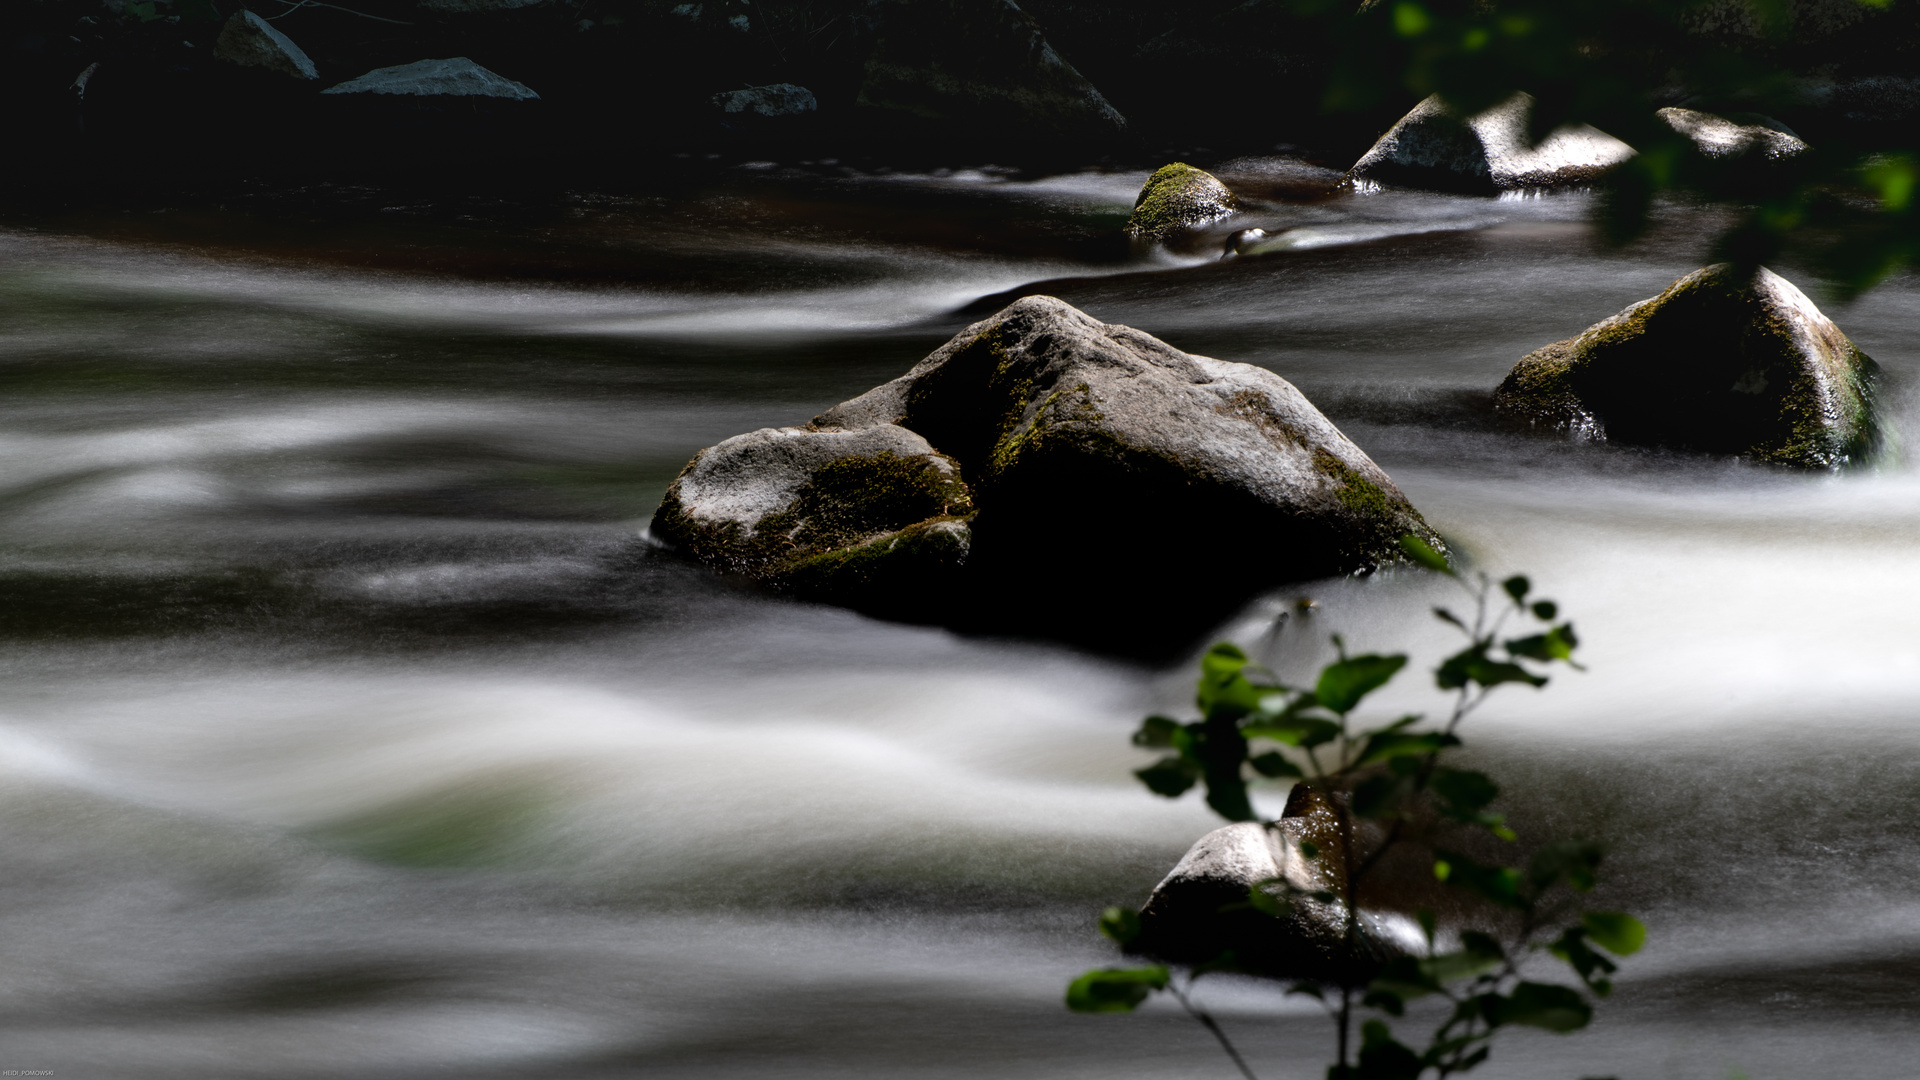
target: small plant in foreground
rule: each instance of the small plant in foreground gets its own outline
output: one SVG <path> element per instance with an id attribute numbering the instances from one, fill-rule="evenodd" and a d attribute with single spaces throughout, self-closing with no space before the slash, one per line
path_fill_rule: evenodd
<path id="1" fill-rule="evenodd" d="M 1435 668 L 1436 686 L 1452 698 L 1445 721 L 1429 725 L 1417 714 L 1368 728 L 1353 721 L 1357 707 L 1407 665 L 1406 655 L 1350 654 L 1336 635 L 1337 659 L 1323 668 L 1312 688 L 1287 686 L 1232 644 L 1217 644 L 1202 659 L 1197 701 L 1203 719 L 1186 723 L 1150 716 L 1134 736 L 1135 744 L 1169 751 L 1136 775 L 1155 793 L 1171 798 L 1204 784 L 1207 804 L 1229 822 L 1258 821 L 1247 792 L 1250 779 L 1292 779 L 1331 811 L 1337 844 L 1291 841 L 1331 885 L 1309 890 L 1283 877 L 1257 882 L 1244 905 L 1280 919 L 1304 903 L 1323 905 L 1343 920 L 1344 976 L 1292 982 L 1288 992 L 1314 996 L 1326 1006 L 1336 1028 L 1336 1056 L 1328 1080 L 1417 1080 L 1466 1072 L 1487 1059 L 1496 1032 L 1516 1024 L 1567 1033 L 1590 1022 L 1593 998 L 1608 995 L 1616 958 L 1639 950 L 1646 930 L 1629 914 L 1581 909 L 1578 895 L 1592 890 L 1602 852 L 1594 842 L 1566 841 L 1541 845 L 1520 866 L 1474 857 L 1461 849 L 1514 843 L 1516 836 L 1490 807 L 1500 789 L 1487 774 L 1451 766 L 1461 722 L 1499 686 L 1547 684 L 1538 667 L 1573 661 L 1577 638 L 1552 601 L 1532 598 L 1526 577 L 1464 579 L 1429 545 L 1409 535 L 1401 543 L 1411 560 L 1460 582 L 1474 602 L 1470 619 L 1438 606 L 1432 614 L 1463 633 L 1468 643 Z M 1417 911 L 1425 949 L 1381 963 L 1366 961 L 1361 890 L 1392 853 L 1400 863 L 1411 850 L 1431 869 L 1432 877 L 1469 904 L 1471 916 L 1443 930 L 1431 908 Z M 1216 1021 L 1191 1000 L 1193 982 L 1207 973 L 1240 970 L 1230 950 L 1211 962 L 1176 969 L 1164 964 L 1090 971 L 1070 984 L 1066 1003 L 1081 1012 L 1129 1012 L 1156 992 L 1167 992 L 1212 1033 L 1248 1080 L 1256 1076 Z M 1403 1042 L 1389 1024 L 1420 998 L 1444 998 L 1439 1022 L 1422 1047 Z M 1140 917 L 1130 910 L 1109 908 L 1100 929 L 1125 948 L 1140 935 Z M 1544 954 L 1565 963 L 1580 986 L 1532 981 L 1528 962 Z M 1356 1010 L 1376 1014 L 1360 1023 L 1355 1040 Z"/>

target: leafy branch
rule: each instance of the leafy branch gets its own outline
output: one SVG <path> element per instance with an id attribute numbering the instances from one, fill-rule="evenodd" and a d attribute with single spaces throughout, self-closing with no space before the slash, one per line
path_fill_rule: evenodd
<path id="1" fill-rule="evenodd" d="M 1553 600 L 1535 599 L 1526 577 L 1466 579 L 1428 544 L 1409 534 L 1400 543 L 1410 561 L 1458 582 L 1472 601 L 1470 618 L 1436 606 L 1433 615 L 1465 636 L 1466 644 L 1434 668 L 1435 687 L 1450 696 L 1446 717 L 1435 725 L 1414 714 L 1369 727 L 1355 720 L 1362 703 L 1406 667 L 1406 655 L 1349 654 L 1342 638 L 1333 636 L 1337 659 L 1323 667 L 1311 687 L 1289 686 L 1229 642 L 1215 645 L 1201 660 L 1196 700 L 1201 720 L 1149 716 L 1133 737 L 1134 744 L 1166 753 L 1136 774 L 1151 791 L 1173 799 L 1200 785 L 1210 808 L 1231 822 L 1257 822 L 1248 787 L 1262 781 L 1291 780 L 1306 804 L 1325 808 L 1334 824 L 1329 844 L 1291 836 L 1277 820 L 1260 824 L 1319 870 L 1319 888 L 1280 877 L 1255 883 L 1241 907 L 1287 919 L 1309 903 L 1336 912 L 1346 961 L 1339 975 L 1295 982 L 1289 990 L 1317 997 L 1336 1027 L 1336 1057 L 1329 1080 L 1413 1080 L 1464 1073 L 1487 1059 L 1494 1034 L 1515 1025 L 1571 1032 L 1591 1021 L 1590 1001 L 1610 993 L 1616 958 L 1638 950 L 1646 932 L 1629 914 L 1580 909 L 1575 896 L 1592 890 L 1603 851 L 1594 842 L 1568 841 L 1543 845 L 1523 866 L 1481 862 L 1460 850 L 1460 836 L 1484 835 L 1508 845 L 1518 838 L 1492 806 L 1500 790 L 1487 774 L 1450 765 L 1462 722 L 1502 685 L 1546 686 L 1551 664 L 1574 666 L 1578 637 Z M 1370 964 L 1362 907 L 1363 886 L 1396 850 L 1423 851 L 1435 881 L 1471 900 L 1479 919 L 1443 932 L 1430 908 L 1417 912 L 1425 950 Z M 1254 1075 L 1214 1020 L 1191 1003 L 1193 981 L 1210 972 L 1243 970 L 1230 951 L 1179 976 L 1167 964 L 1086 972 L 1069 987 L 1068 1005 L 1081 1012 L 1129 1012 L 1157 991 L 1169 993 L 1217 1038 L 1248 1080 Z M 1404 1017 L 1407 1002 L 1437 995 L 1452 1006 L 1421 1050 L 1397 1040 L 1386 1018 Z M 1101 931 L 1127 949 L 1141 939 L 1141 917 L 1113 907 L 1102 916 Z M 1527 980 L 1522 967 L 1543 954 L 1565 963 L 1580 987 Z M 1358 1047 L 1353 1046 L 1356 1006 L 1381 1014 L 1360 1024 Z"/>

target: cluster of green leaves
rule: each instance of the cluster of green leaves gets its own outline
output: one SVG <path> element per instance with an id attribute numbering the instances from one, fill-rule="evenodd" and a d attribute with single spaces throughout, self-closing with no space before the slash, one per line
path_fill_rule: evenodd
<path id="1" fill-rule="evenodd" d="M 1796 244 L 1848 296 L 1920 256 L 1920 212 L 1913 195 L 1920 178 L 1920 139 L 1913 130 L 1825 131 L 1809 152 L 1784 160 L 1710 160 L 1655 115 L 1677 86 L 1704 108 L 1737 114 L 1790 115 L 1805 102 L 1805 85 L 1783 61 L 1794 41 L 1793 4 L 1787 0 L 1747 0 L 1758 38 L 1741 40 L 1701 33 L 1700 20 L 1711 9 L 1726 17 L 1723 0 L 1375 0 L 1355 17 L 1345 0 L 1292 0 L 1296 13 L 1321 25 L 1336 55 L 1324 105 L 1332 111 L 1372 111 L 1401 94 L 1439 94 L 1464 113 L 1477 112 L 1522 90 L 1534 96 L 1533 135 L 1538 140 L 1564 123 L 1587 123 L 1633 146 L 1637 155 L 1609 176 L 1599 219 L 1606 236 L 1625 241 L 1643 232 L 1656 193 L 1683 192 L 1742 206 L 1740 217 L 1718 240 L 1712 257 L 1757 266 Z M 1855 0 L 1865 8 L 1886 9 L 1892 0 Z"/>
<path id="2" fill-rule="evenodd" d="M 1418 913 L 1427 940 L 1424 955 L 1398 958 L 1376 973 L 1356 962 L 1351 980 L 1332 986 L 1299 982 L 1292 989 L 1326 1002 L 1339 1030 L 1339 1052 L 1330 1080 L 1414 1080 L 1466 1071 L 1486 1059 L 1495 1032 L 1515 1024 L 1565 1032 L 1584 1026 L 1593 1014 L 1588 998 L 1610 993 L 1614 959 L 1639 949 L 1645 928 L 1622 912 L 1580 911 L 1574 897 L 1592 890 L 1602 850 L 1590 842 L 1563 842 L 1540 847 L 1523 866 L 1481 862 L 1460 850 L 1462 835 L 1485 834 L 1509 844 L 1517 837 L 1491 806 L 1500 790 L 1487 774 L 1449 764 L 1461 721 L 1501 685 L 1545 686 L 1543 666 L 1572 661 L 1579 640 L 1553 601 L 1534 598 L 1525 577 L 1466 580 L 1419 537 L 1406 536 L 1401 543 L 1411 561 L 1458 581 L 1475 601 L 1470 619 L 1440 606 L 1433 614 L 1465 635 L 1466 645 L 1435 667 L 1435 686 L 1453 698 L 1445 721 L 1427 726 L 1417 714 L 1369 727 L 1355 720 L 1362 703 L 1406 667 L 1405 655 L 1350 654 L 1336 635 L 1337 659 L 1321 668 L 1312 687 L 1290 687 L 1231 643 L 1218 644 L 1202 658 L 1196 700 L 1202 718 L 1184 723 L 1162 716 L 1148 717 L 1133 738 L 1136 745 L 1168 751 L 1136 774 L 1151 791 L 1170 798 L 1204 785 L 1208 806 L 1230 821 L 1256 821 L 1248 786 L 1267 779 L 1307 784 L 1336 817 L 1341 841 L 1337 854 L 1300 842 L 1301 854 L 1320 862 L 1328 888 L 1308 890 L 1279 878 L 1254 884 L 1246 904 L 1274 916 L 1287 916 L 1301 899 L 1334 904 L 1343 913 L 1349 956 L 1360 956 L 1360 884 L 1394 848 L 1415 844 L 1430 857 L 1434 878 L 1472 898 L 1485 923 L 1442 935 L 1430 910 Z M 1235 967 L 1230 954 L 1186 972 L 1186 987 L 1166 965 L 1100 969 L 1083 975 L 1068 988 L 1068 1006 L 1082 1012 L 1128 1012 L 1159 990 L 1170 992 L 1218 1037 L 1246 1075 L 1253 1076 L 1213 1020 L 1192 1005 L 1185 990 L 1201 974 Z M 1384 1017 L 1364 1023 L 1357 1055 L 1349 1052 L 1354 1003 L 1400 1018 L 1410 1000 L 1438 995 L 1453 1006 L 1421 1050 L 1398 1041 Z M 1521 965 L 1543 953 L 1564 961 L 1581 983 L 1579 988 L 1523 979 Z M 1140 935 L 1139 917 L 1112 907 L 1101 918 L 1101 931 L 1126 948 Z M 1515 620 L 1532 631 L 1507 632 Z"/>

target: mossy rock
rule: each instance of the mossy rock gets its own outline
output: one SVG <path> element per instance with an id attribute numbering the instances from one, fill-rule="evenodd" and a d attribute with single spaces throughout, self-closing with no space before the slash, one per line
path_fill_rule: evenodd
<path id="1" fill-rule="evenodd" d="M 1495 392 L 1496 409 L 1529 422 L 1621 443 L 1671 446 L 1805 468 L 1831 469 L 1868 459 L 1880 441 L 1874 401 L 1878 368 L 1801 291 L 1763 267 L 1749 273 L 1718 263 L 1681 278 L 1660 295 L 1634 305 L 1567 340 L 1545 346 L 1522 359 Z"/>
<path id="2" fill-rule="evenodd" d="M 773 586 L 819 595 L 837 581 L 936 579 L 940 573 L 875 568 L 877 563 L 932 557 L 941 564 L 956 563 L 951 545 L 914 537 L 901 545 L 902 530 L 925 523 L 951 521 L 973 512 L 971 496 L 956 464 L 909 430 L 889 425 L 860 431 L 814 431 L 802 428 L 770 428 L 734 437 L 699 453 L 672 483 L 650 526 L 654 536 L 717 568 L 750 576 Z"/>
<path id="3" fill-rule="evenodd" d="M 901 377 L 826 411 L 805 428 L 771 428 L 735 437 L 701 452 L 675 480 L 653 521 L 653 534 L 717 568 L 738 572 L 784 592 L 895 618 L 981 631 L 1062 638 L 1107 650 L 1164 656 L 1187 647 L 1262 590 L 1281 583 L 1363 572 L 1403 557 L 1397 541 L 1408 532 L 1445 547 L 1384 473 L 1284 379 L 1264 369 L 1191 356 L 1133 328 L 1104 324 L 1052 297 L 1029 297 L 968 328 Z"/>
<path id="4" fill-rule="evenodd" d="M 1154 172 L 1140 191 L 1126 228 L 1129 235 L 1137 238 L 1164 241 L 1185 230 L 1204 225 L 1233 214 L 1237 202 L 1231 191 L 1213 175 L 1185 163 L 1177 162 L 1160 167 Z"/>
<path id="5" fill-rule="evenodd" d="M 1103 324 L 1052 297 L 1027 297 L 963 332 L 904 376 L 815 418 L 820 429 L 858 430 L 877 425 L 906 425 L 951 456 L 970 477 L 976 506 L 967 565 L 973 625 L 1061 636 L 1109 647 L 1202 633 L 1258 592 L 1279 583 L 1368 571 L 1401 558 L 1398 539 L 1408 533 L 1442 544 L 1385 473 L 1285 380 L 1264 369 L 1191 356 L 1133 328 Z"/>

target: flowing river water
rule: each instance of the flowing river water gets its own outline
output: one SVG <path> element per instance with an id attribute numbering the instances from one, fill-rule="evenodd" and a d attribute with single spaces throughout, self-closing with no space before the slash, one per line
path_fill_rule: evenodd
<path id="1" fill-rule="evenodd" d="M 1321 178 L 1294 162 L 1251 161 L 1225 173 L 1255 197 L 1242 222 L 1285 234 L 1287 251 L 1226 261 L 1122 252 L 1110 241 L 1144 173 L 863 175 L 824 166 L 711 168 L 660 191 L 555 193 L 533 212 L 352 189 L 367 211 L 348 226 L 211 207 L 0 229 L 0 1066 L 72 1077 L 1232 1077 L 1206 1033 L 1168 1006 L 1119 1017 L 1070 1015 L 1060 1001 L 1070 977 L 1113 956 L 1091 926 L 1101 906 L 1136 902 L 1211 820 L 1198 802 L 1148 795 L 1126 737 L 1145 712 L 1186 708 L 1192 665 L 1144 666 L 1032 641 L 967 637 L 769 597 L 655 550 L 643 529 L 667 482 L 698 448 L 755 427 L 794 423 L 901 372 L 1009 290 L 1044 291 L 1195 353 L 1267 366 L 1299 385 L 1478 567 L 1527 573 L 1576 620 L 1589 670 L 1497 696 L 1466 732 L 1523 834 L 1599 836 L 1611 846 L 1603 902 L 1640 913 L 1652 936 L 1585 1033 L 1514 1035 L 1482 1072 L 1490 1077 L 1913 1077 L 1920 1042 L 1920 478 L 1899 445 L 1919 437 L 1920 281 L 1904 276 L 1829 314 L 1883 367 L 1892 453 L 1878 467 L 1818 476 L 1509 431 L 1488 413 L 1489 392 L 1518 357 L 1648 296 L 1702 263 L 1714 212 L 1669 205 L 1644 243 L 1607 250 L 1590 237 L 1587 196 L 1500 200 L 1394 193 L 1307 202 L 1288 194 Z M 1219 631 L 1297 671 L 1321 659 L 1327 633 L 1431 667 L 1450 641 L 1426 613 L 1445 586 L 1406 571 L 1283 590 Z M 1320 1077 L 1332 1045 L 1316 1005 L 1226 980 L 1200 991 L 1267 1077 Z M 1205 525 L 1119 505 L 1086 536 L 1219 588 Z M 1425 675 L 1408 673 L 1379 709 L 1439 709 Z M 1272 616 L 1303 595 L 1318 611 L 1275 634 Z M 1072 554 L 1036 557 L 1035 603 Z"/>

